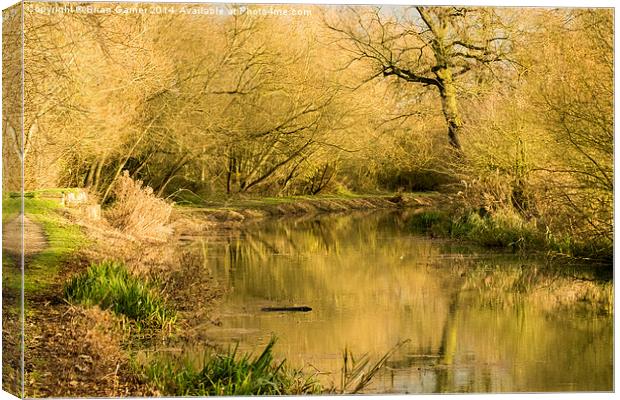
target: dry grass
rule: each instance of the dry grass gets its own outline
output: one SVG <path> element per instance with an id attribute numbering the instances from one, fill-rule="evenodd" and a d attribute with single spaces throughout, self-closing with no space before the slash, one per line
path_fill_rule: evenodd
<path id="1" fill-rule="evenodd" d="M 114 203 L 105 213 L 106 217 L 115 228 L 138 239 L 143 239 L 161 241 L 166 239 L 172 232 L 169 222 L 172 211 L 172 205 L 154 194 L 151 187 L 143 187 L 141 181 L 132 179 L 125 170 L 113 189 Z"/>

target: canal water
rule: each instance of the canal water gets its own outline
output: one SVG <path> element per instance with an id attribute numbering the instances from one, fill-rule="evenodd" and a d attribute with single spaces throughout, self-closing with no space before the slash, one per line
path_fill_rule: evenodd
<path id="1" fill-rule="evenodd" d="M 190 246 L 204 258 L 204 266 L 227 291 L 219 312 L 220 325 L 205 324 L 203 334 L 226 347 L 236 342 L 241 350 L 259 353 L 274 335 L 277 339 L 275 356 L 316 375 L 326 385 L 340 388 L 344 349 L 359 358 L 365 355 L 373 362 L 400 344 L 382 370 L 364 391 L 374 393 L 611 391 L 613 383 L 613 340 L 612 287 L 610 267 L 595 267 L 552 263 L 542 257 L 526 257 L 522 254 L 504 253 L 432 238 L 415 232 L 407 225 L 408 216 L 397 212 L 373 212 L 290 219 L 261 221 L 215 237 L 195 239 Z M 264 312 L 263 307 L 309 306 L 311 312 Z"/>

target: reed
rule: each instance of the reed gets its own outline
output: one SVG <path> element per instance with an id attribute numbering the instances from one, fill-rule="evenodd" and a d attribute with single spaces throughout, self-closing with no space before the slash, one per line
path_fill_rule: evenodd
<path id="1" fill-rule="evenodd" d="M 355 394 L 360 392 L 369 386 L 376 375 L 384 369 L 385 365 L 392 355 L 405 344 L 409 342 L 409 339 L 398 343 L 376 361 L 372 361 L 369 355 L 365 354 L 356 358 L 352 352 L 346 347 L 343 353 L 343 366 L 341 376 L 341 386 L 338 391 L 342 394 Z"/>
<path id="2" fill-rule="evenodd" d="M 153 384 L 165 395 L 185 396 L 230 395 L 287 395 L 316 394 L 322 392 L 323 388 L 315 379 L 313 375 L 308 375 L 287 366 L 286 361 L 275 361 L 272 351 L 276 341 L 273 337 L 259 356 L 254 357 L 250 354 L 239 354 L 237 346 L 232 347 L 225 353 L 205 357 L 201 367 L 197 368 L 187 361 L 179 362 L 162 359 L 151 363 L 144 370 L 144 374 L 147 380 Z"/>

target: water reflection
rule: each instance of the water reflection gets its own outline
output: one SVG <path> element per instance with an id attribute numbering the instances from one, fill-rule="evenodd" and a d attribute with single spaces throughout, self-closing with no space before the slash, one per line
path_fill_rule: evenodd
<path id="1" fill-rule="evenodd" d="M 612 371 L 613 319 L 611 315 L 611 283 L 598 280 L 600 272 L 581 269 L 562 272 L 540 261 L 519 259 L 516 255 L 486 253 L 477 248 L 460 246 L 411 234 L 406 228 L 406 216 L 396 213 L 374 213 L 349 216 L 328 216 L 303 220 L 263 222 L 218 239 L 196 242 L 196 252 L 200 251 L 204 265 L 230 290 L 224 302 L 221 326 L 206 326 L 204 334 L 221 343 L 239 342 L 242 350 L 252 350 L 264 345 L 274 333 L 279 339 L 276 352 L 296 365 L 306 365 L 321 372 L 326 383 L 339 383 L 344 346 L 359 354 L 366 353 L 379 357 L 401 340 L 410 339 L 388 363 L 388 367 L 368 391 L 409 393 L 516 391 L 607 391 L 612 389 Z M 264 313 L 261 307 L 307 305 L 314 309 L 309 313 Z"/>

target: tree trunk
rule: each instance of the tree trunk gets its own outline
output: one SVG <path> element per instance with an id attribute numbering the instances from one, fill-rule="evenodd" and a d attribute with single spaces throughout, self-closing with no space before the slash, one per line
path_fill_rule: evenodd
<path id="1" fill-rule="evenodd" d="M 462 123 L 457 104 L 456 88 L 453 81 L 452 74 L 449 68 L 443 68 L 436 73 L 440 79 L 439 90 L 442 103 L 442 110 L 448 126 L 448 133 L 450 144 L 459 151 L 461 151 L 460 134 Z"/>
<path id="2" fill-rule="evenodd" d="M 95 162 L 91 164 L 89 170 L 88 168 L 87 174 L 84 180 L 84 187 L 89 188 L 91 188 L 93 185 L 95 172 L 97 167 L 97 163 Z"/>
<path id="3" fill-rule="evenodd" d="M 93 180 L 92 186 L 92 190 L 95 194 L 98 190 L 101 182 L 101 173 L 107 157 L 105 154 L 102 158 L 98 159 L 94 177 Z"/>
<path id="4" fill-rule="evenodd" d="M 165 190 L 168 185 L 180 170 L 191 160 L 191 156 L 185 154 L 169 172 L 165 177 L 162 182 L 157 192 L 157 196 L 161 197 L 164 193 Z"/>
<path id="5" fill-rule="evenodd" d="M 228 161 L 228 165 L 226 179 L 226 194 L 230 194 L 232 189 L 231 184 L 232 186 L 232 179 L 235 167 L 236 167 L 235 163 L 235 159 L 233 156 L 229 156 Z"/>

